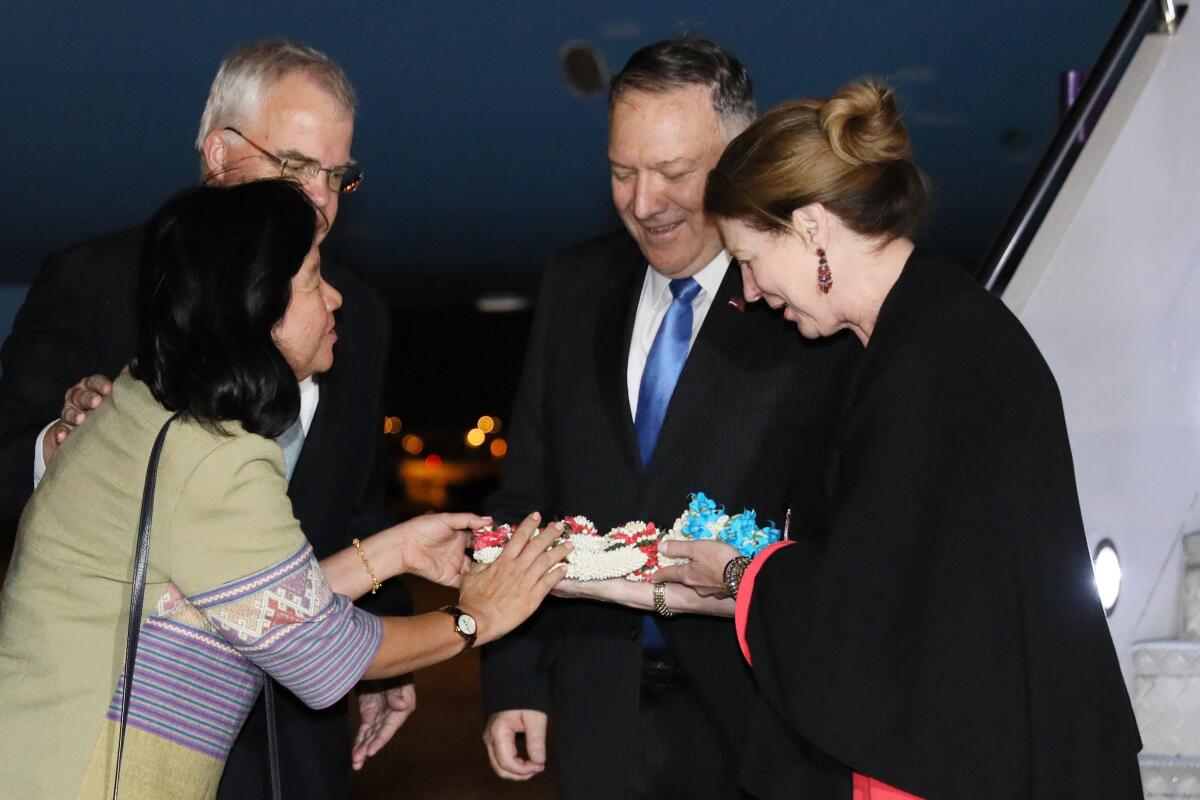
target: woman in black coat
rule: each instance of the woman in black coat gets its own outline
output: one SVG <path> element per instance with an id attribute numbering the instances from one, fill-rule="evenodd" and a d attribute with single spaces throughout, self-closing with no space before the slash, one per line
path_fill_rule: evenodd
<path id="1" fill-rule="evenodd" d="M 742 264 L 747 300 L 765 299 L 811 339 L 850 329 L 865 349 L 821 455 L 796 490 L 791 543 L 780 543 L 746 564 L 729 545 L 710 541 L 666 544 L 663 552 L 692 559 L 688 565 L 662 569 L 654 580 L 685 583 L 702 594 L 737 593 L 737 632 L 763 694 L 760 763 L 743 776 L 751 793 L 771 797 L 779 774 L 808 768 L 816 796 L 882 798 L 1141 798 L 1138 733 L 1093 580 L 1075 485 L 1070 448 L 1055 379 L 1016 317 L 961 270 L 909 240 L 926 206 L 926 186 L 909 157 L 909 139 L 888 90 L 867 82 L 847 86 L 831 99 L 794 101 L 771 110 L 731 143 L 708 180 L 706 209 L 719 217 L 727 248 Z"/>

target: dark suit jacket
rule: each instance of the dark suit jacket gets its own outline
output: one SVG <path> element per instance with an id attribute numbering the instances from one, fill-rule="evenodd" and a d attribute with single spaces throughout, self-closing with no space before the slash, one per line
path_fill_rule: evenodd
<path id="1" fill-rule="evenodd" d="M 65 389 L 91 373 L 115 376 L 136 352 L 134 293 L 143 229 L 136 228 L 88 242 L 46 259 L 0 353 L 0 514 L 17 516 L 31 492 L 34 440 L 45 424 L 59 415 Z M 384 509 L 384 477 L 381 446 L 382 388 L 390 326 L 387 310 L 376 294 L 352 274 L 325 264 L 324 275 L 343 295 L 344 306 L 337 314 L 338 341 L 333 369 L 319 377 L 320 401 L 289 487 L 295 514 L 320 559 L 349 545 L 351 538 L 371 533 L 387 524 Z M 349 747 L 345 701 L 325 711 L 312 711 L 282 690 L 277 704 L 285 798 L 326 798 L 348 796 Z M 220 795 L 235 799 L 267 797 L 265 739 L 260 703 L 249 719 L 230 756 Z M 404 613 L 409 607 L 406 591 L 398 583 L 374 598 L 374 612 Z"/>
<path id="2" fill-rule="evenodd" d="M 923 798 L 993 800 L 1092 798 L 1106 800 L 1141 798 L 1137 728 L 1096 588 L 1075 486 L 1071 453 L 1057 384 L 1035 345 L 1012 313 L 963 270 L 918 247 L 884 302 L 867 348 L 822 452 L 816 515 L 798 529 L 797 542 L 771 556 L 757 576 L 746 630 L 759 689 L 786 721 L 787 733 L 760 736 L 753 792 L 760 797 L 797 797 L 779 787 L 775 772 L 797 765 L 782 746 L 800 738 L 842 764 Z M 814 800 L 844 799 L 849 793 L 832 788 L 803 795 Z"/>
<path id="3" fill-rule="evenodd" d="M 739 269 L 731 266 L 696 339 L 672 397 L 651 465 L 641 467 L 627 392 L 627 356 L 647 261 L 624 232 L 579 245 L 556 258 L 544 278 L 516 404 L 502 488 L 489 501 L 488 511 L 502 521 L 515 521 L 534 509 L 551 519 L 570 513 L 588 515 L 601 531 L 630 520 L 650 520 L 668 527 L 685 507 L 690 492 L 703 491 L 735 512 L 749 507 L 782 525 L 797 468 L 826 417 L 844 364 L 857 346 L 843 339 L 812 347 L 763 303 L 738 313 L 727 301 L 743 292 Z M 484 650 L 483 673 L 486 711 L 527 708 L 549 711 L 564 798 L 620 797 L 625 772 L 611 766 L 633 762 L 641 661 L 642 614 L 622 607 L 551 598 L 527 625 Z M 736 776 L 749 711 L 756 698 L 752 677 L 740 655 L 731 620 L 681 615 L 658 624 L 701 700 Z"/>

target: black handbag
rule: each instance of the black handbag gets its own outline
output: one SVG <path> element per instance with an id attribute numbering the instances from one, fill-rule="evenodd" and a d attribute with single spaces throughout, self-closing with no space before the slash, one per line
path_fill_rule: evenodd
<path id="1" fill-rule="evenodd" d="M 151 452 L 146 476 L 138 526 L 138 535 L 135 553 L 124 672 L 125 680 L 122 701 L 115 768 L 113 800 L 118 800 L 120 773 L 126 728 L 132 690 L 135 661 L 141 626 L 141 612 L 145 593 L 155 488 L 160 455 L 169 427 L 179 416 L 178 411 L 166 421 L 158 433 Z M 265 709 L 268 739 L 270 783 L 272 800 L 281 800 L 277 736 L 275 722 L 273 680 L 264 674 Z"/>

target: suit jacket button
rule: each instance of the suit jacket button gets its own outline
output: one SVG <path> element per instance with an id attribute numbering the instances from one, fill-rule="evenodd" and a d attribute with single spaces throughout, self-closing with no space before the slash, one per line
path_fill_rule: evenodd
<path id="1" fill-rule="evenodd" d="M 637 627 L 628 629 L 628 636 L 631 640 L 635 640 L 639 639 L 641 634 L 641 630 Z"/>

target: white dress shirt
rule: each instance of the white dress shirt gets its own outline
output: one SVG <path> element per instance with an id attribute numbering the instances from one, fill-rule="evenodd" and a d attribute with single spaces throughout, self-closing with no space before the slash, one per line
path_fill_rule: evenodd
<path id="1" fill-rule="evenodd" d="M 300 410 L 299 415 L 303 432 L 307 436 L 319 402 L 319 386 L 310 376 L 299 383 L 300 399 Z M 55 420 L 48 424 L 41 432 L 35 441 L 34 465 L 33 474 L 33 485 L 35 489 L 46 472 L 46 463 L 44 459 L 43 450 L 44 439 L 50 428 L 59 420 Z"/>
<path id="2" fill-rule="evenodd" d="M 631 412 L 635 421 L 642 377 L 649 354 L 660 326 L 674 298 L 670 290 L 670 279 L 647 266 L 634 323 L 627 365 L 627 383 Z M 692 303 L 693 316 L 689 352 L 720 287 L 731 259 L 727 251 L 723 250 L 694 277 L 701 287 Z"/>
<path id="3" fill-rule="evenodd" d="M 299 382 L 300 400 L 300 409 L 299 416 L 304 434 L 307 436 L 319 402 L 320 387 L 311 376 Z"/>

